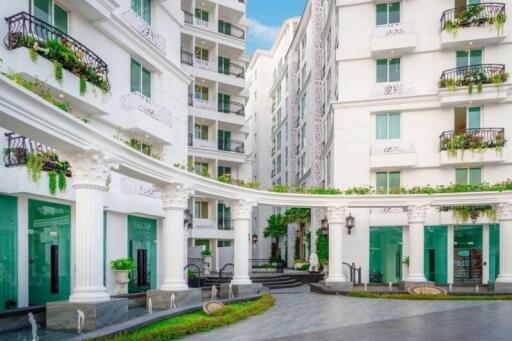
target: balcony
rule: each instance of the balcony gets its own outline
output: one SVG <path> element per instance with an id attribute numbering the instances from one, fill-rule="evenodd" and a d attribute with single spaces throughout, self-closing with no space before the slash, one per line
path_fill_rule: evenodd
<path id="1" fill-rule="evenodd" d="M 243 124 L 243 117 L 245 117 L 245 106 L 242 104 L 234 101 L 230 101 L 225 103 L 219 103 L 212 101 L 205 100 L 198 98 L 194 98 L 193 94 L 189 93 L 188 96 L 188 105 L 200 109 L 214 111 L 225 114 L 234 114 L 237 119 L 231 123 Z M 225 120 L 225 117 L 220 116 L 218 117 L 214 117 L 208 116 L 211 118 Z"/>
<path id="2" fill-rule="evenodd" d="M 375 57 L 383 57 L 388 56 L 391 54 L 401 54 L 408 53 L 414 50 L 416 46 L 416 35 L 414 31 L 414 27 L 412 23 L 393 23 L 395 24 L 379 25 L 374 29 L 371 42 L 372 48 L 372 55 Z"/>
<path id="3" fill-rule="evenodd" d="M 397 140 L 378 140 L 373 143 L 371 148 L 370 167 L 375 170 L 393 168 L 403 168 L 414 167 L 416 164 L 416 156 L 414 143 L 412 142 Z"/>
<path id="4" fill-rule="evenodd" d="M 5 39 L 5 44 L 7 49 L 11 50 L 23 47 L 35 50 L 38 54 L 54 63 L 60 63 L 64 69 L 70 72 L 76 76 L 82 78 L 106 92 L 110 90 L 110 85 L 108 79 L 108 66 L 103 60 L 88 48 L 77 40 L 61 31 L 55 27 L 25 12 L 21 12 L 5 19 L 8 26 L 8 33 Z"/>
<path id="5" fill-rule="evenodd" d="M 215 230 L 218 228 L 217 227 L 214 220 L 198 218 L 194 218 L 193 221 L 193 227 L 194 229 L 209 230 Z"/>
<path id="6" fill-rule="evenodd" d="M 233 220 L 227 219 L 218 219 L 218 221 L 217 225 L 219 230 L 232 230 L 234 226 L 234 224 Z"/>
<path id="7" fill-rule="evenodd" d="M 234 114 L 240 116 L 245 116 L 245 106 L 242 104 L 237 102 L 231 101 L 230 102 L 224 103 L 218 103 L 218 112 L 230 114 Z"/>
<path id="8" fill-rule="evenodd" d="M 445 131 L 439 136 L 440 142 L 441 164 L 446 165 L 451 165 L 473 163 L 496 163 L 505 161 L 503 149 L 506 143 L 504 128 L 479 128 L 477 129 L 469 129 L 454 131 Z"/>
<path id="9" fill-rule="evenodd" d="M 230 23 L 224 22 L 224 25 L 221 25 L 222 20 L 219 20 L 218 30 L 218 34 L 219 33 L 233 37 L 241 40 L 245 40 L 245 33 L 244 29 L 240 27 Z"/>
<path id="10" fill-rule="evenodd" d="M 168 54 L 167 53 L 167 43 L 163 36 L 156 32 L 154 28 L 149 24 L 139 15 L 131 9 L 124 12 L 120 15 L 126 23 L 139 34 L 147 41 L 164 55 Z"/>
<path id="11" fill-rule="evenodd" d="M 150 136 L 154 142 L 167 144 L 172 142 L 172 135 L 169 129 L 173 127 L 173 117 L 171 112 L 166 108 L 156 103 L 151 99 L 138 92 L 133 92 L 121 97 L 120 106 L 127 112 L 123 115 L 124 119 L 121 124 L 124 129 Z M 148 116 L 153 118 L 155 121 L 146 119 Z"/>
<path id="12" fill-rule="evenodd" d="M 244 154 L 244 143 L 240 141 L 232 140 L 219 140 L 218 143 L 218 150 L 221 151 L 235 152 L 236 153 Z"/>
<path id="13" fill-rule="evenodd" d="M 227 67 L 219 65 L 218 72 L 222 74 L 230 75 L 243 79 L 245 78 L 245 72 L 244 67 L 235 63 L 230 62 L 228 66 Z"/>
<path id="14" fill-rule="evenodd" d="M 181 52 L 181 63 L 184 64 L 188 65 L 193 66 L 193 60 L 194 58 L 192 53 L 182 49 Z"/>
<path id="15" fill-rule="evenodd" d="M 439 83 L 439 94 L 442 105 L 451 105 L 466 104 L 469 102 L 476 104 L 497 102 L 505 99 L 510 88 L 510 84 L 506 83 L 508 79 L 508 74 L 503 64 L 481 64 L 450 69 L 442 72 Z"/>
<path id="16" fill-rule="evenodd" d="M 194 58 L 193 53 L 187 51 L 183 49 L 181 51 L 181 63 L 184 64 L 206 70 L 219 73 L 224 75 L 233 76 L 237 78 L 244 79 L 245 77 L 245 71 L 244 67 L 235 63 L 230 62 L 228 66 L 220 65 L 216 69 L 214 64 L 209 62 L 208 60 L 204 60 L 199 58 Z"/>
<path id="17" fill-rule="evenodd" d="M 196 138 L 194 138 L 192 134 L 188 134 L 188 145 L 192 147 L 199 148 L 214 150 L 216 150 L 217 146 L 216 141 L 212 140 L 208 140 Z"/>
<path id="18" fill-rule="evenodd" d="M 389 83 L 378 83 L 374 85 L 371 91 L 371 97 L 388 97 L 403 96 L 407 96 L 414 95 L 414 87 L 413 83 L 393 82 Z"/>
<path id="19" fill-rule="evenodd" d="M 483 46 L 487 44 L 492 44 L 500 41 L 505 37 L 504 26 L 506 19 L 505 4 L 501 3 L 482 3 L 450 9 L 443 12 L 441 19 L 441 46 L 447 48 L 466 48 L 470 43 L 474 46 Z"/>
<path id="20" fill-rule="evenodd" d="M 209 22 L 201 19 L 199 18 L 194 17 L 193 13 L 184 10 L 184 23 L 190 25 L 196 26 L 196 27 L 208 30 L 210 30 Z"/>

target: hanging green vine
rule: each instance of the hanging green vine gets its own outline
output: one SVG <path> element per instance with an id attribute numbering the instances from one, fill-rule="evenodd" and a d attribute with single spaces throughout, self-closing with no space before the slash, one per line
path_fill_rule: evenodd
<path id="1" fill-rule="evenodd" d="M 84 96 L 87 91 L 87 82 L 85 77 L 81 76 L 80 75 L 79 88 L 79 92 L 80 96 Z"/>
<path id="2" fill-rule="evenodd" d="M 64 171 L 59 171 L 58 174 L 58 188 L 60 192 L 64 192 L 67 188 L 67 182 L 66 175 Z"/>
<path id="3" fill-rule="evenodd" d="M 35 63 L 37 60 L 39 55 L 35 49 L 34 48 L 30 48 L 28 49 L 29 53 L 29 54 L 31 61 Z"/>
<path id="4" fill-rule="evenodd" d="M 29 153 L 27 156 L 27 161 L 26 166 L 29 178 L 34 182 L 37 183 L 40 181 L 42 171 L 45 162 L 43 157 L 40 154 L 36 153 Z"/>
<path id="5" fill-rule="evenodd" d="M 63 79 L 63 68 L 62 64 L 55 60 L 54 62 L 53 60 L 54 72 L 54 76 L 57 81 L 60 85 L 62 85 Z"/>
<path id="6" fill-rule="evenodd" d="M 470 219 L 474 222 L 481 216 L 487 217 L 490 221 L 495 222 L 497 218 L 496 214 L 496 210 L 493 206 L 487 205 L 482 206 L 462 206 L 444 207 L 440 208 L 440 211 L 450 211 L 454 214 L 455 220 L 459 223 L 467 223 Z"/>
<path id="7" fill-rule="evenodd" d="M 55 171 L 50 171 L 48 172 L 49 186 L 49 191 L 51 195 L 55 195 L 56 194 L 57 186 L 57 172 Z"/>

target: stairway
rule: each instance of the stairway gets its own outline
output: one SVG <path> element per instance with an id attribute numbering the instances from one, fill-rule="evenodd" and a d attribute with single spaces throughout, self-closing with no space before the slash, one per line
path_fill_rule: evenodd
<path id="1" fill-rule="evenodd" d="M 291 288 L 300 286 L 303 284 L 301 281 L 297 280 L 290 276 L 284 275 L 272 275 L 263 275 L 251 276 L 251 280 L 255 283 L 261 283 L 265 287 L 270 289 L 274 289 Z M 209 277 L 205 279 L 205 283 L 204 285 L 208 287 L 213 285 L 217 285 L 217 286 L 221 283 L 227 283 L 231 281 L 231 277 L 225 277 L 221 278 L 217 277 Z"/>

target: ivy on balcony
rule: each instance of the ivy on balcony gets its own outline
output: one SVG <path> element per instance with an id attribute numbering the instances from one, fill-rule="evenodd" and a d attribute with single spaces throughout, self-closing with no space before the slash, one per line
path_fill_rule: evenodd
<path id="1" fill-rule="evenodd" d="M 468 129 L 457 131 L 449 131 L 443 132 L 440 136 L 440 151 L 446 151 L 450 158 L 456 158 L 460 153 L 462 158 L 464 158 L 464 150 L 470 150 L 474 152 L 482 153 L 489 149 L 495 148 L 497 154 L 501 154 L 504 146 L 506 142 L 503 128 L 484 128 L 480 129 Z"/>
<path id="2" fill-rule="evenodd" d="M 231 178 L 233 177 L 229 174 L 224 174 L 226 175 L 218 176 L 217 180 L 224 183 L 228 183 L 234 185 L 242 187 L 255 189 L 259 189 L 260 185 L 260 181 L 247 181 Z"/>
<path id="3" fill-rule="evenodd" d="M 16 48 L 25 47 L 29 49 L 30 57 L 34 61 L 41 56 L 51 61 L 54 65 L 54 71 L 56 80 L 62 82 L 62 69 L 65 69 L 80 78 L 79 88 L 81 95 L 85 94 L 86 88 L 86 81 L 96 86 L 104 92 L 110 91 L 110 86 L 107 75 L 108 73 L 108 67 L 106 63 L 89 49 L 75 39 L 51 25 L 25 12 L 21 12 L 5 19 L 8 25 L 8 32 L 5 42 L 6 47 L 11 50 Z"/>
<path id="4" fill-rule="evenodd" d="M 483 91 L 483 85 L 487 85 L 491 84 L 499 87 L 508 80 L 509 75 L 505 69 L 505 65 L 501 64 L 480 64 L 478 65 L 474 65 L 455 68 L 443 71 L 440 78 L 439 85 L 440 88 L 446 88 L 451 91 L 456 91 L 459 87 L 468 86 L 468 93 L 472 94 L 475 86 L 478 92 Z"/>
<path id="5" fill-rule="evenodd" d="M 467 27 L 482 26 L 486 24 L 495 25 L 499 35 L 501 35 L 506 21 L 505 4 L 501 3 L 483 3 L 481 4 L 475 4 L 451 9 L 444 11 L 441 20 L 441 29 L 456 35 L 459 29 Z"/>

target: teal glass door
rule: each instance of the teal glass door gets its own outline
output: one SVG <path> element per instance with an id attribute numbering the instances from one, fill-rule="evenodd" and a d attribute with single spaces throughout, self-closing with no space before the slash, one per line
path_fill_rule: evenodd
<path id="1" fill-rule="evenodd" d="M 156 288 L 156 220 L 147 218 L 132 216 L 128 216 L 128 246 L 129 256 L 135 263 L 136 267 L 130 276 L 129 289 L 129 293 L 142 292 Z"/>
<path id="2" fill-rule="evenodd" d="M 392 282 L 396 283 L 401 280 L 402 272 L 402 227 L 370 227 L 370 274 L 369 272 L 370 283 L 387 283 Z"/>
<path id="3" fill-rule="evenodd" d="M 454 245 L 454 283 L 461 284 L 480 284 L 482 280 L 482 226 L 476 225 L 470 225 L 466 226 L 455 226 Z"/>
<path id="4" fill-rule="evenodd" d="M 0 312 L 6 309 L 13 309 L 17 307 L 17 284 L 18 280 L 17 252 L 17 197 L 0 195 Z"/>
<path id="5" fill-rule="evenodd" d="M 447 284 L 447 271 L 448 263 L 447 258 L 448 248 L 447 241 L 448 239 L 446 226 L 433 226 L 424 228 L 424 272 L 427 280 L 432 281 L 438 284 Z"/>
<path id="6" fill-rule="evenodd" d="M 500 238 L 499 229 L 499 224 L 494 224 L 489 226 L 489 281 L 494 283 L 499 274 L 499 242 Z"/>
<path id="7" fill-rule="evenodd" d="M 29 232 L 29 305 L 36 305 L 44 304 L 51 301 L 65 300 L 69 298 L 70 292 L 70 231 L 71 217 L 70 206 L 34 200 L 29 200 L 28 224 Z"/>

